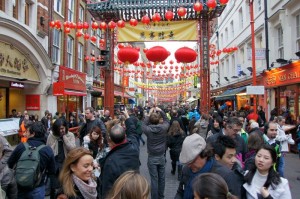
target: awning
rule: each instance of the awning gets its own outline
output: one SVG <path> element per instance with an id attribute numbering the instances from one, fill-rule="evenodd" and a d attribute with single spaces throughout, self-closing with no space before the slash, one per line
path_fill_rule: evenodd
<path id="1" fill-rule="evenodd" d="M 131 96 L 127 93 L 125 91 L 123 96 L 123 92 L 118 91 L 114 91 L 114 95 L 116 96 L 120 96 L 123 97 L 124 96 L 126 98 L 132 98 L 135 96 Z"/>
<path id="2" fill-rule="evenodd" d="M 77 96 L 85 96 L 88 94 L 85 92 L 73 91 L 69 90 L 65 90 L 64 93 L 64 95 Z"/>
<path id="3" fill-rule="evenodd" d="M 242 87 L 233 89 L 229 89 L 224 92 L 220 95 L 215 97 L 215 101 L 228 100 L 233 100 L 235 99 L 235 95 L 241 92 L 246 90 L 246 86 Z"/>

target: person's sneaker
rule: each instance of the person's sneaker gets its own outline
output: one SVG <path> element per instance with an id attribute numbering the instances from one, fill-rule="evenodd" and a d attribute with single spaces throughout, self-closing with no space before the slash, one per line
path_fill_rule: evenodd
<path id="1" fill-rule="evenodd" d="M 297 179 L 298 180 L 300 181 L 300 176 L 298 176 Z"/>

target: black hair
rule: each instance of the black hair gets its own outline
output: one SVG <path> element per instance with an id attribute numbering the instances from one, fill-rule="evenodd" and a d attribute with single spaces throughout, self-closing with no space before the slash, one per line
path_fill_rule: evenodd
<path id="1" fill-rule="evenodd" d="M 125 137 L 125 131 L 123 127 L 118 124 L 116 125 L 114 125 L 111 129 L 109 135 L 110 140 L 114 142 L 116 144 L 118 144 L 124 141 Z"/>
<path id="2" fill-rule="evenodd" d="M 281 181 L 280 176 L 278 172 L 274 170 L 273 166 L 271 166 L 269 170 L 269 171 L 266 182 L 265 183 L 263 186 L 267 188 L 271 185 L 273 189 L 276 189 L 276 187 Z M 258 151 L 262 149 L 269 151 L 271 155 L 272 161 L 275 164 L 277 161 L 277 154 L 275 149 L 273 146 L 266 144 L 264 144 Z M 248 173 L 245 176 L 245 182 L 251 185 L 252 181 L 252 180 L 257 169 L 257 167 L 255 166 L 251 166 Z"/>
<path id="3" fill-rule="evenodd" d="M 267 135 L 267 132 L 270 126 L 270 124 L 277 124 L 275 122 L 269 121 L 271 122 L 266 122 L 264 126 L 264 134 Z"/>
<path id="4" fill-rule="evenodd" d="M 221 159 L 225 153 L 227 148 L 234 149 L 236 148 L 236 144 L 234 140 L 228 136 L 222 135 L 218 137 L 216 142 L 214 142 L 212 146 L 213 146 L 214 150 L 214 154 L 217 154 Z"/>
<path id="5" fill-rule="evenodd" d="M 65 131 L 68 132 L 68 125 L 66 120 L 62 118 L 58 118 L 60 119 L 56 119 L 52 126 L 52 129 L 53 135 L 60 137 L 60 127 L 63 126 L 65 127 Z"/>
<path id="6" fill-rule="evenodd" d="M 36 122 L 34 122 L 29 129 L 29 133 L 31 134 L 35 134 L 34 137 L 39 138 L 44 138 L 46 133 L 47 132 L 45 126 L 41 123 L 43 122 L 38 121 Z"/>
<path id="7" fill-rule="evenodd" d="M 239 127 L 243 126 L 242 122 L 236 117 L 229 117 L 226 121 L 226 126 L 233 126 L 231 125 L 241 126 Z"/>

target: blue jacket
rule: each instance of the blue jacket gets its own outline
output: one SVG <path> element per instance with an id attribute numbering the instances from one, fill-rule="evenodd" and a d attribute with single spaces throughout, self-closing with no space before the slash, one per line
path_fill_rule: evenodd
<path id="1" fill-rule="evenodd" d="M 56 169 L 54 155 L 52 150 L 49 146 L 45 146 L 39 151 L 40 157 L 40 167 L 41 171 L 46 171 L 43 177 L 39 186 L 45 185 L 44 184 L 45 178 L 47 174 L 50 175 L 55 174 Z M 9 158 L 7 163 L 9 167 L 13 169 L 17 163 L 22 154 L 25 150 L 25 147 L 23 143 L 19 143 L 16 147 Z M 27 140 L 27 142 L 30 146 L 37 147 L 43 144 L 46 144 L 44 138 L 38 138 L 32 137 Z"/>

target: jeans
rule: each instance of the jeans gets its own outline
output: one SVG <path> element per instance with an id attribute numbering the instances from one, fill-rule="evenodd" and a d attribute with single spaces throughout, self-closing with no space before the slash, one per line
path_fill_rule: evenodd
<path id="1" fill-rule="evenodd" d="M 285 164 L 284 160 L 285 152 L 281 152 L 281 157 L 279 159 L 278 171 L 281 177 L 284 177 L 284 170 Z"/>
<path id="2" fill-rule="evenodd" d="M 162 199 L 164 198 L 165 182 L 165 166 L 166 162 L 165 160 L 165 156 L 164 154 L 159 156 L 154 156 L 148 155 L 148 164 L 147 162 L 149 172 L 151 179 L 151 198 L 154 199 Z"/>
<path id="3" fill-rule="evenodd" d="M 45 198 L 45 185 L 44 185 L 37 187 L 34 189 L 30 191 L 20 190 L 18 192 L 18 199 L 41 199 Z"/>

